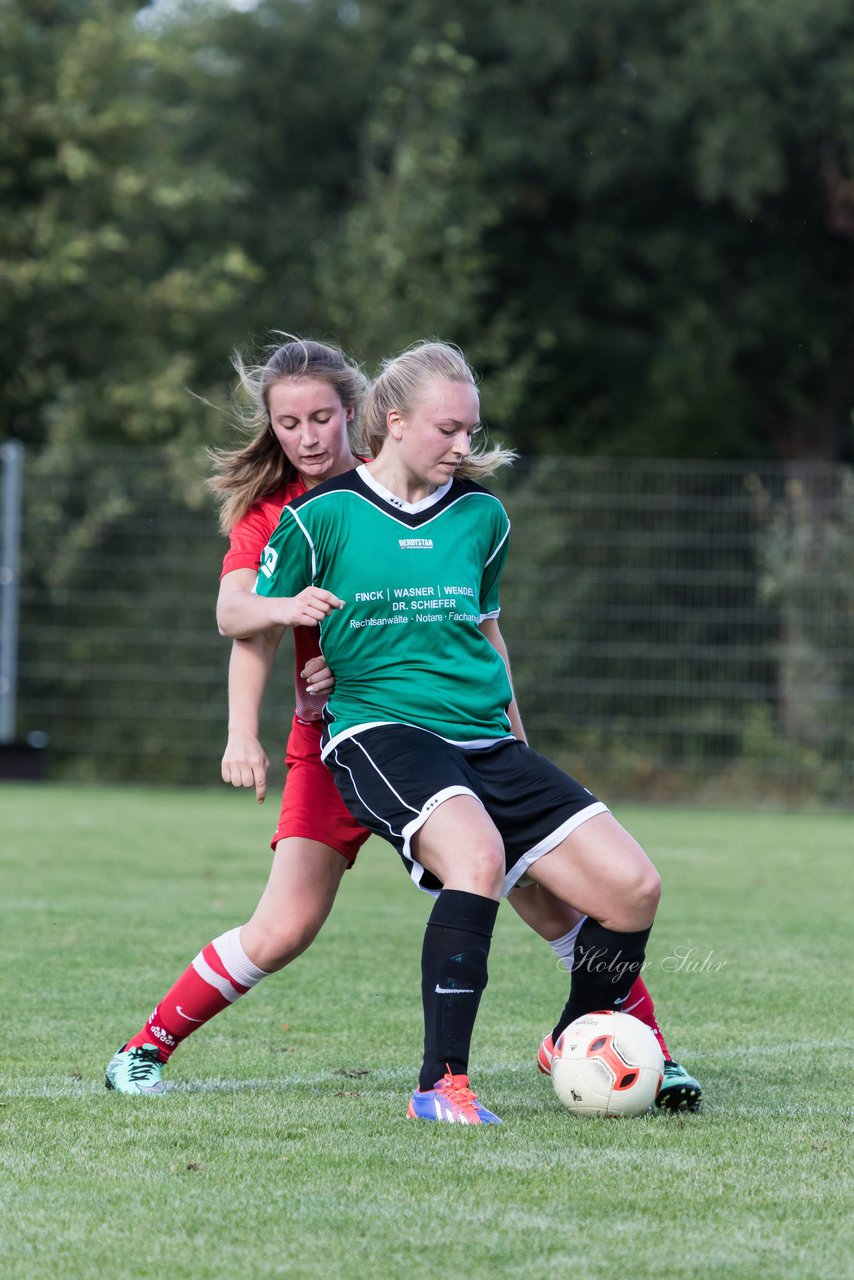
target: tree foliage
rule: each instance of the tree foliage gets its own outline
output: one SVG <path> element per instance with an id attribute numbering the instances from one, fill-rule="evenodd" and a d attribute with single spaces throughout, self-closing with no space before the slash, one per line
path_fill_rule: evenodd
<path id="1" fill-rule="evenodd" d="M 726 0 L 711 6 L 676 0 L 557 0 L 547 8 L 527 1 L 267 0 L 237 6 L 221 0 L 165 0 L 143 7 L 121 0 L 2 0 L 0 179 L 5 215 L 0 233 L 2 431 L 32 442 L 196 440 L 226 429 L 191 396 L 223 398 L 231 347 L 259 343 L 276 328 L 335 338 L 368 363 L 417 337 L 438 333 L 460 343 L 485 375 L 485 411 L 494 430 L 526 452 L 851 460 L 854 332 L 854 14 L 846 0 Z"/>
<path id="2" fill-rule="evenodd" d="M 9 431 L 35 443 L 80 439 L 108 441 L 169 439 L 181 434 L 190 407 L 187 392 L 222 342 L 255 272 L 249 253 L 227 231 L 227 211 L 236 194 L 233 179 L 199 154 L 187 165 L 183 145 L 195 105 L 172 100 L 167 91 L 173 53 L 166 42 L 141 34 L 133 25 L 133 6 L 114 0 L 11 6 L 4 32 L 3 190 L 11 211 L 4 230 L 2 357 L 5 412 Z M 211 322 L 220 327 L 212 343 Z"/>
<path id="3" fill-rule="evenodd" d="M 531 485 L 518 491 L 543 575 L 566 557 L 566 533 L 538 524 L 538 494 L 566 483 L 553 454 L 841 463 L 854 461 L 854 251 L 854 13 L 848 0 L 609 0 L 467 0 L 153 0 L 0 0 L 0 433 L 33 445 L 28 480 L 38 497 L 38 536 L 24 556 L 30 598 L 49 601 L 58 634 L 92 571 L 115 573 L 114 548 L 134 542 L 139 577 L 97 595 L 97 629 L 46 640 L 45 698 L 59 706 L 68 687 L 87 700 L 109 649 L 117 704 L 131 692 L 137 612 L 167 574 L 181 601 L 169 607 L 155 641 L 170 657 L 160 703 L 139 720 L 139 751 L 159 755 L 160 705 L 180 705 L 179 686 L 193 686 L 193 646 L 181 644 L 191 610 L 209 611 L 209 591 L 175 564 L 158 512 L 190 513 L 204 502 L 202 444 L 231 440 L 229 418 L 206 405 L 228 402 L 231 348 L 258 350 L 276 329 L 336 340 L 368 365 L 417 338 L 436 334 L 460 343 L 483 376 L 483 412 L 495 435 L 532 458 Z M 814 713 L 850 684 L 847 658 L 813 623 L 814 567 L 831 573 L 838 611 L 846 608 L 851 495 L 842 468 L 828 467 L 826 502 L 778 495 L 779 515 L 757 555 L 781 633 L 763 637 L 763 681 L 779 690 L 757 706 L 752 731 L 757 742 L 780 729 L 797 751 L 844 751 L 848 725 Z M 605 659 L 590 602 L 607 592 L 579 562 L 559 616 L 550 616 L 536 572 L 518 587 L 526 648 L 582 683 Z M 686 690 L 685 727 L 670 749 L 683 756 L 697 739 L 693 658 L 660 676 Z M 608 615 L 608 644 L 651 664 L 645 640 Z M 130 484 L 140 444 L 162 444 L 156 473 Z M 706 643 L 709 619 L 702 608 L 683 633 L 687 653 Z M 628 595 L 656 570 L 654 554 L 632 565 Z M 736 758 L 744 744 L 733 713 L 720 727 Z M 690 564 L 678 584 L 661 577 L 660 599 L 689 592 Z M 618 685 L 614 702 L 630 714 L 636 693 Z M 577 715 L 586 715 L 584 687 L 573 689 Z"/>

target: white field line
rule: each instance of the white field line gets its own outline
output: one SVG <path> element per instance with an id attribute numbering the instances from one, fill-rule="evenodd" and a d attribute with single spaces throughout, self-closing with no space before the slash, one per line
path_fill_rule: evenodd
<path id="1" fill-rule="evenodd" d="M 364 1069 L 364 1074 L 350 1075 L 346 1070 L 339 1072 L 323 1072 L 307 1075 L 297 1073 L 282 1077 L 271 1076 L 261 1079 L 221 1079 L 164 1081 L 167 1094 L 190 1094 L 241 1091 L 286 1091 L 294 1087 L 313 1087 L 334 1084 L 342 1091 L 354 1090 L 369 1080 L 372 1085 L 383 1084 L 411 1091 L 417 1081 L 417 1066 L 408 1069 L 390 1070 L 378 1068 Z M 33 1081 L 0 1089 L 0 1101 L 5 1098 L 82 1098 L 96 1094 L 111 1095 L 101 1076 L 93 1081 L 71 1081 L 41 1085 Z M 514 1075 L 537 1076 L 535 1066 L 517 1063 L 511 1065 L 477 1070 L 478 1078 L 505 1079 Z"/>
<path id="2" fill-rule="evenodd" d="M 839 1039 L 792 1042 L 770 1045 L 745 1045 L 724 1049 L 706 1050 L 696 1055 L 703 1060 L 717 1059 L 736 1060 L 746 1057 L 753 1058 L 772 1057 L 791 1054 L 803 1054 L 829 1050 L 834 1051 L 854 1051 L 854 1041 Z M 679 1060 L 683 1057 L 680 1051 Z"/>
<path id="3" fill-rule="evenodd" d="M 417 1077 L 417 1067 L 404 1070 L 366 1069 L 366 1074 L 352 1076 L 343 1072 L 321 1072 L 307 1075 L 296 1073 L 284 1077 L 272 1076 L 260 1079 L 219 1079 L 166 1081 L 166 1094 L 188 1094 L 247 1091 L 275 1091 L 334 1084 L 343 1090 L 358 1088 L 361 1081 L 407 1089 L 412 1087 L 413 1076 Z M 700 1072 L 698 1062 L 722 1060 L 731 1063 L 744 1059 L 759 1059 L 812 1054 L 818 1051 L 853 1051 L 854 1040 L 835 1040 L 786 1042 L 772 1045 L 749 1045 L 706 1051 L 701 1054 L 679 1053 L 680 1060 Z M 27 1098 L 80 1098 L 96 1094 L 108 1095 L 102 1076 L 94 1080 L 44 1084 L 33 1081 L 0 1089 L 0 1099 Z M 477 1080 L 505 1080 L 511 1076 L 537 1077 L 530 1062 L 477 1067 Z"/>

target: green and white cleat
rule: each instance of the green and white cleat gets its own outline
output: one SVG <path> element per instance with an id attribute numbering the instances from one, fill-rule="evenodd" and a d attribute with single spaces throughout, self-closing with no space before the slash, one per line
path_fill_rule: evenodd
<path id="1" fill-rule="evenodd" d="M 665 1062 L 662 1083 L 656 1098 L 656 1107 L 673 1111 L 686 1111 L 695 1112 L 699 1109 L 702 1096 L 702 1089 L 698 1081 L 694 1078 L 677 1062 L 670 1060 Z"/>
<path id="2" fill-rule="evenodd" d="M 116 1052 L 106 1068 L 105 1079 L 106 1088 L 127 1095 L 159 1095 L 165 1093 L 165 1086 L 161 1080 L 163 1065 L 157 1046 L 148 1044 L 128 1049 L 126 1045 Z"/>

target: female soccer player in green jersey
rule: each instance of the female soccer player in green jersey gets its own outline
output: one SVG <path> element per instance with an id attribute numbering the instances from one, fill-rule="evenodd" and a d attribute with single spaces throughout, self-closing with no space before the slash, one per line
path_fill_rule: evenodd
<path id="1" fill-rule="evenodd" d="M 508 547 L 509 521 L 502 504 L 477 481 L 510 459 L 503 450 L 472 451 L 472 438 L 479 428 L 479 398 L 473 374 L 458 348 L 426 341 L 385 362 L 368 395 L 362 422 L 373 460 L 298 497 L 288 507 L 263 554 L 255 592 L 264 597 L 294 596 L 310 585 L 332 593 L 344 603 L 319 622 L 321 650 L 337 681 L 324 713 L 322 753 L 350 810 L 361 823 L 393 844 L 412 880 L 436 897 L 421 954 L 425 1049 L 418 1085 L 409 1103 L 409 1116 L 462 1123 L 499 1123 L 498 1118 L 478 1101 L 467 1076 L 470 1042 L 481 996 L 487 981 L 487 958 L 499 899 L 521 883 L 532 882 L 586 914 L 577 935 L 569 999 L 552 1033 L 553 1039 L 574 1018 L 590 1011 L 622 1006 L 640 970 L 660 893 L 658 874 L 642 849 L 588 790 L 526 745 L 512 691 L 505 647 L 499 629 L 499 583 Z M 541 1065 L 549 1068 L 549 1036 L 541 1047 Z"/>
<path id="2" fill-rule="evenodd" d="M 336 347 L 293 337 L 271 350 L 263 364 L 247 369 L 238 358 L 237 367 L 251 407 L 245 426 L 255 435 L 239 451 L 213 455 L 218 469 L 212 485 L 223 500 L 221 524 L 231 543 L 225 555 L 217 613 L 223 634 L 255 638 L 235 641 L 229 671 L 229 739 L 223 759 L 223 778 L 236 786 L 253 786 L 260 801 L 265 795 L 268 761 L 257 735 L 261 696 L 283 624 L 294 625 L 296 712 L 287 745 L 288 774 L 277 827 L 271 842 L 274 854 L 269 881 L 250 920 L 209 941 L 159 999 L 143 1024 L 114 1054 L 106 1073 L 108 1087 L 125 1094 L 162 1096 L 162 1074 L 175 1049 L 270 974 L 285 967 L 310 944 L 331 908 L 344 872 L 369 834 L 347 811 L 321 758 L 320 711 L 330 679 L 321 671 L 316 620 L 338 597 L 310 588 L 295 599 L 263 599 L 251 594 L 263 549 L 276 529 L 283 506 L 324 480 L 355 465 L 350 436 L 363 394 L 362 371 Z M 535 886 L 515 888 L 509 901 L 570 968 L 579 915 Z M 665 1079 L 658 1105 L 683 1110 L 697 1105 L 700 1087 L 668 1054 L 642 974 L 638 975 L 625 1008 L 646 1022 L 659 1039 L 666 1061 Z M 539 1069 L 549 1072 L 553 1041 L 547 1036 L 537 1054 Z M 523 739 L 522 725 L 516 722 L 513 733 Z"/>

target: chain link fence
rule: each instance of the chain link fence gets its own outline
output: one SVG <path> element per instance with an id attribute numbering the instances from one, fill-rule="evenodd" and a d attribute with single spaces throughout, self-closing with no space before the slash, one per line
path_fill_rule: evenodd
<path id="1" fill-rule="evenodd" d="M 502 630 L 508 642 L 518 697 L 531 742 L 607 797 L 851 804 L 854 799 L 854 476 L 847 468 L 551 457 L 523 460 L 494 480 L 513 522 L 510 558 L 503 585 Z M 50 777 L 200 784 L 216 782 L 225 739 L 228 644 L 216 634 L 214 610 L 223 544 L 204 484 L 205 459 L 169 449 L 58 448 L 25 458 L 16 733 L 47 735 Z M 292 709 L 292 661 L 286 637 L 265 707 L 263 733 L 270 758 L 280 758 Z"/>

